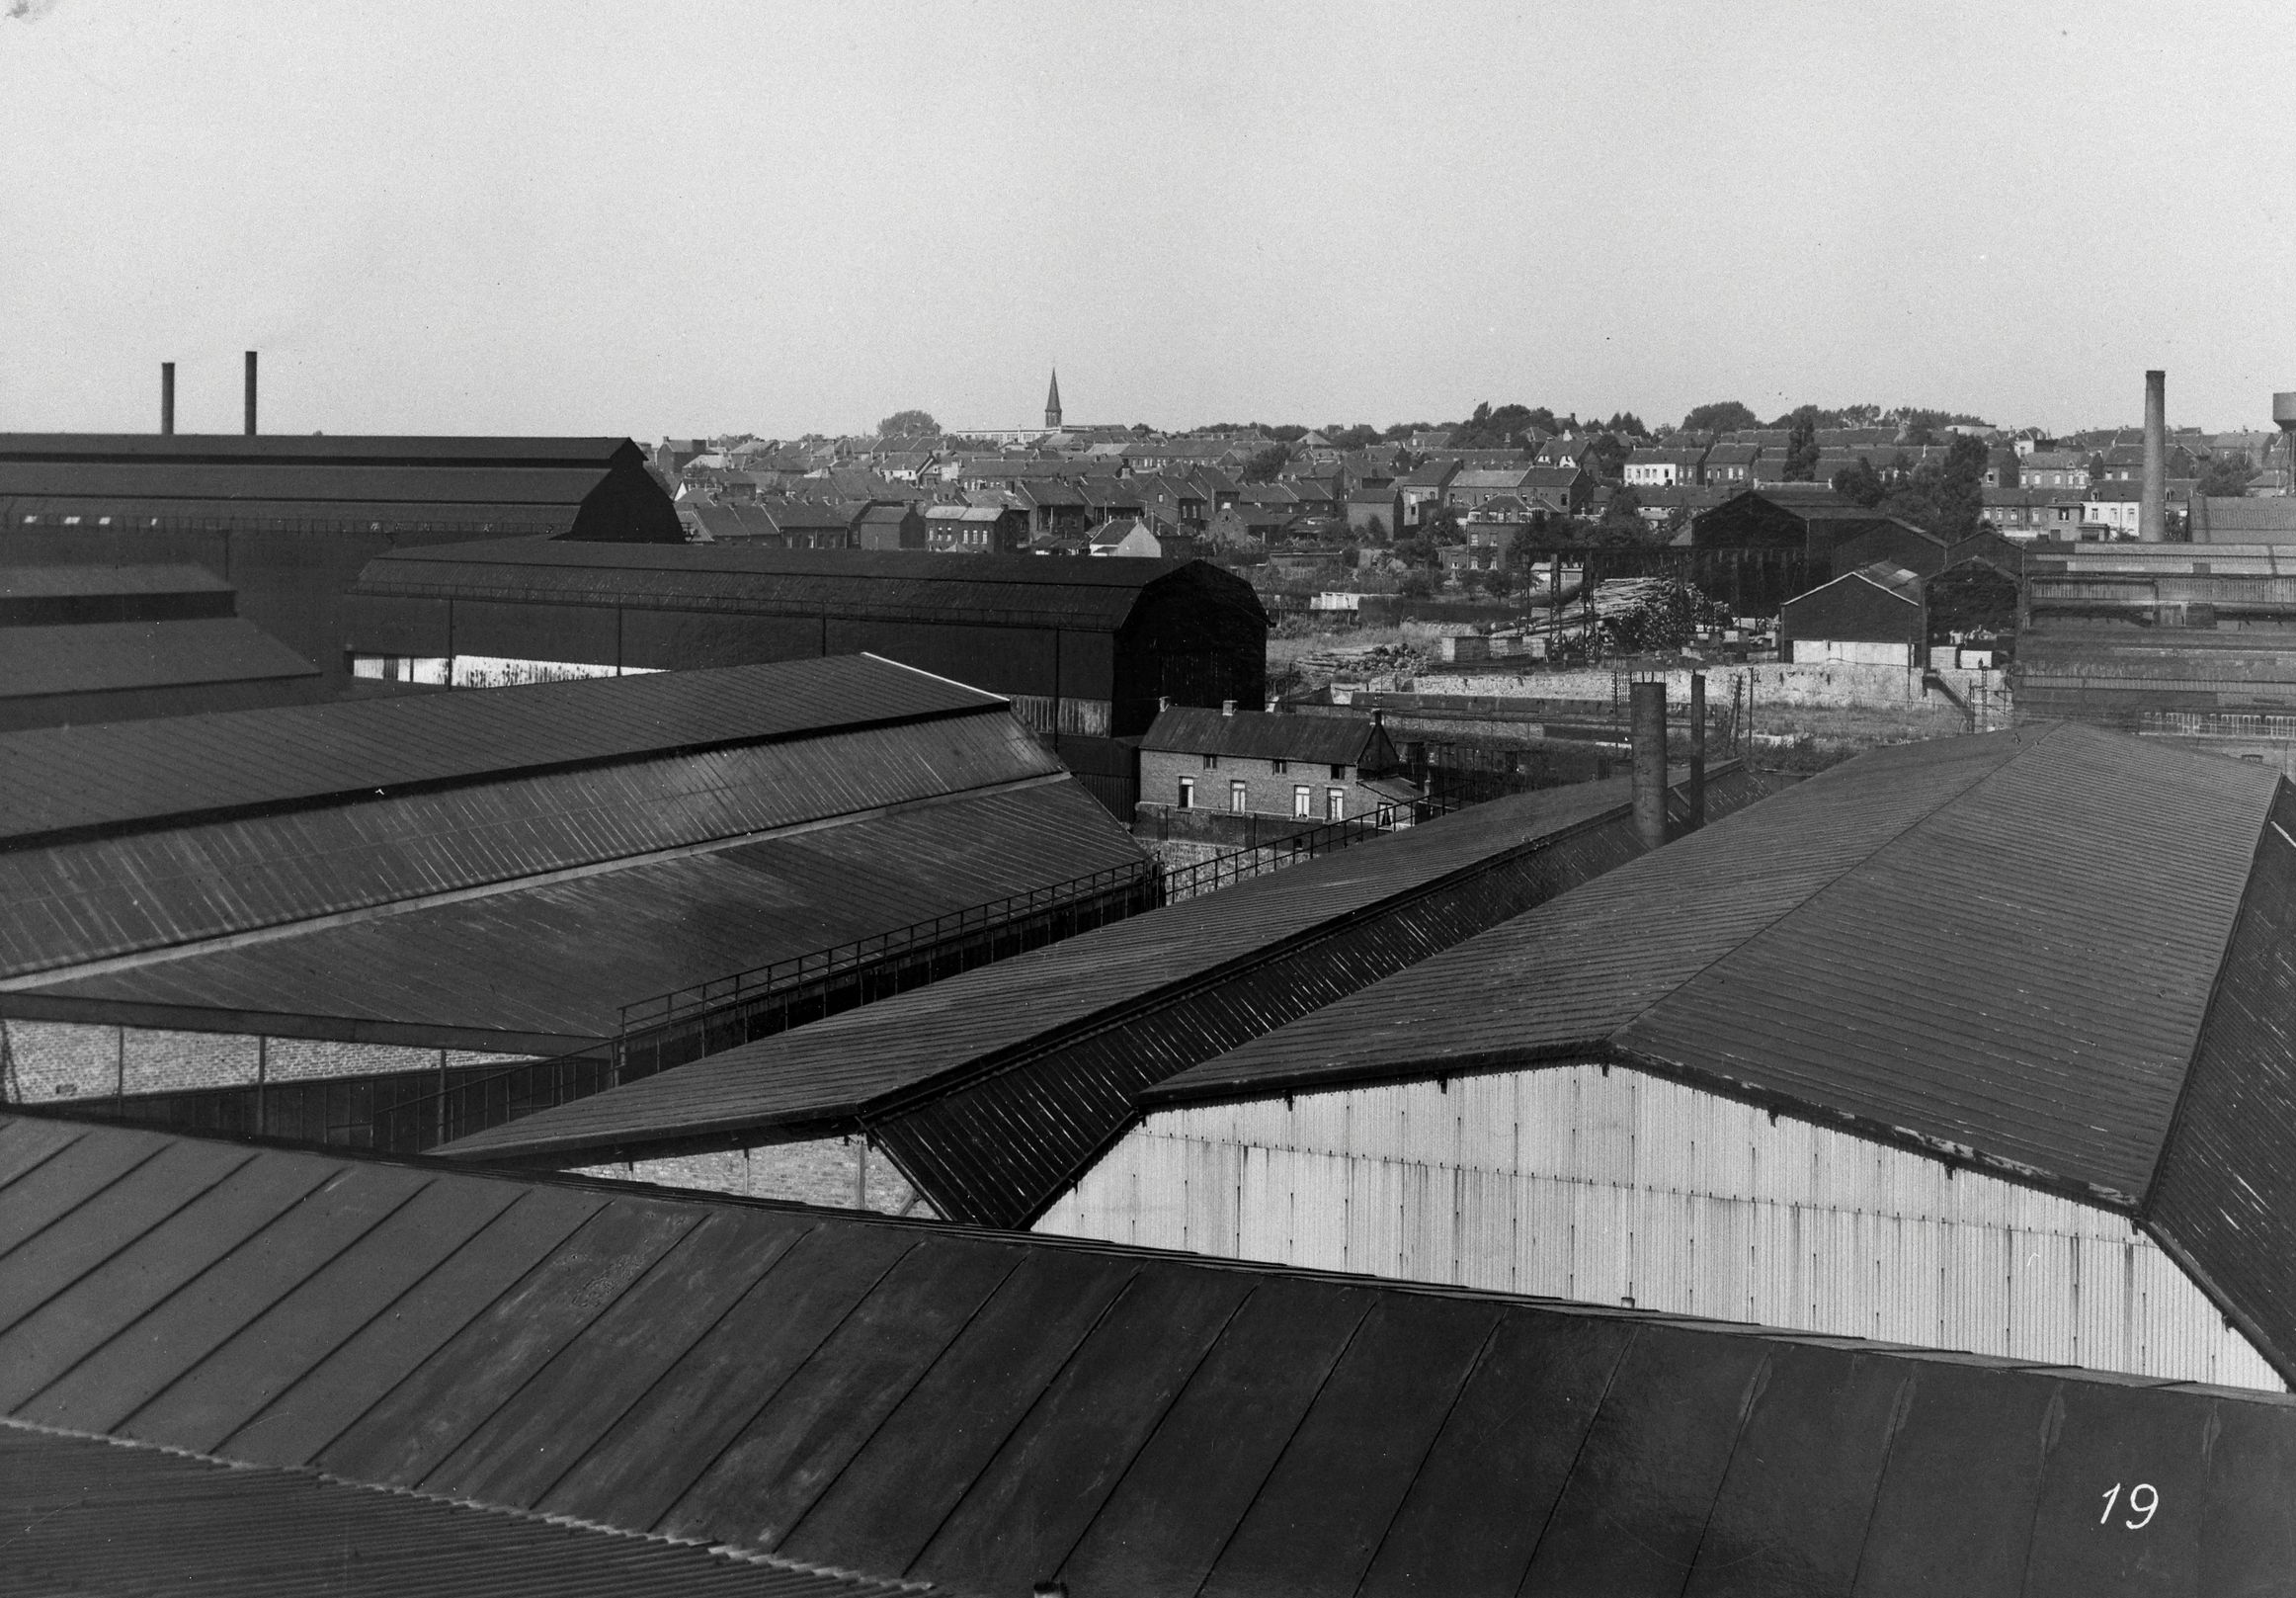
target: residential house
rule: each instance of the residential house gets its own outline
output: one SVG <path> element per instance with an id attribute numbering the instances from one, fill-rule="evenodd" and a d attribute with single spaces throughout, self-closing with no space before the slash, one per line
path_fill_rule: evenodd
<path id="1" fill-rule="evenodd" d="M 1449 502 L 1463 517 L 1473 515 L 1489 500 L 1504 497 L 1515 500 L 1519 504 L 1524 481 L 1531 469 L 1527 466 L 1511 466 L 1499 469 L 1473 468 L 1463 469 L 1452 479 L 1449 490 Z"/>
<path id="2" fill-rule="evenodd" d="M 1628 458 L 1624 469 L 1624 482 L 1638 488 L 1668 488 L 1698 485 L 1706 450 L 1704 446 L 1647 445 L 1634 450 Z"/>
<path id="3" fill-rule="evenodd" d="M 1725 441 L 1708 450 L 1704 463 L 1704 480 L 1707 484 L 1726 487 L 1742 486 L 1753 480 L 1751 467 L 1763 452 L 1761 445 Z"/>
<path id="4" fill-rule="evenodd" d="M 2085 491 L 2091 487 L 2090 462 L 2087 454 L 2074 450 L 2035 450 L 2024 457 L 2019 469 L 2019 485 L 2029 489 L 2072 489 Z"/>
<path id="5" fill-rule="evenodd" d="M 999 554 L 1019 552 L 1026 546 L 1029 535 L 1028 514 L 1020 507 L 1010 505 L 936 504 L 925 508 L 926 547 L 937 553 Z"/>
<path id="6" fill-rule="evenodd" d="M 1442 460 L 1426 463 L 1398 479 L 1393 485 L 1398 497 L 1402 528 L 1413 529 L 1421 526 L 1435 512 L 1445 507 L 1448 487 L 1460 469 L 1453 462 Z"/>
<path id="7" fill-rule="evenodd" d="M 917 550 L 929 547 L 926 520 L 919 506 L 913 502 L 879 502 L 866 506 L 854 527 L 855 547 L 874 550 L 899 549 Z"/>
<path id="8" fill-rule="evenodd" d="M 1359 489 L 1348 495 L 1345 510 L 1350 532 L 1377 540 L 1393 539 L 1401 524 L 1400 496 L 1390 487 Z"/>
<path id="9" fill-rule="evenodd" d="M 2081 506 L 2082 522 L 2086 528 L 2100 529 L 2106 538 L 2136 540 L 2139 536 L 2141 515 L 2142 485 L 2140 481 L 2109 479 L 2089 488 Z"/>
<path id="10" fill-rule="evenodd" d="M 1534 516 L 1541 513 L 1552 516 L 1581 516 L 1589 513 L 1596 484 L 1595 475 L 1583 467 L 1566 464 L 1528 467 L 1517 492 Z"/>
<path id="11" fill-rule="evenodd" d="M 1103 524 L 1091 531 L 1089 554 L 1095 556 L 1161 558 L 1165 553 L 1164 543 L 1149 524 L 1137 518 L 1120 518 Z"/>
<path id="12" fill-rule="evenodd" d="M 1358 819 L 1391 820 L 1421 797 L 1413 786 L 1394 775 L 1401 763 L 1380 719 L 1276 714 L 1232 707 L 1223 710 L 1177 708 L 1162 711 L 1140 742 L 1140 772 L 1143 802 L 1180 809 L 1213 809 L 1241 815 L 1275 816 L 1320 823 Z"/>

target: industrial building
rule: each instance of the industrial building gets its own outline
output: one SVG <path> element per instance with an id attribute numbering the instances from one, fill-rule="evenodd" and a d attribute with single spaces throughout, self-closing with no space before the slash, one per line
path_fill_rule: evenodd
<path id="1" fill-rule="evenodd" d="M 1784 603 L 1779 616 L 1779 659 L 1792 665 L 1841 663 L 1916 667 L 1926 662 L 1928 628 L 1923 581 L 1915 572 L 1879 559 L 1848 572 Z"/>
<path id="2" fill-rule="evenodd" d="M 0 1123 L 0 1410 L 16 1427 L 178 1454 L 324 1483 L 331 1494 L 387 1488 L 413 1520 L 428 1503 L 493 1512 L 503 1543 L 648 1535 L 611 1590 L 714 1592 L 693 1559 L 665 1586 L 678 1548 L 768 1559 L 752 1592 L 791 1592 L 791 1566 L 962 1594 L 1418 1593 L 1659 1594 L 2261 1592 L 2285 1586 L 2296 1471 L 2296 1404 L 2289 1399 L 1603 1306 L 1586 1306 L 556 1177 L 516 1178 L 17 1116 Z M 580 1567 L 536 1561 L 517 1585 L 557 1590 Z M 0 1545 L 0 1568 L 42 1548 L 36 1526 Z M 123 1526 L 148 1525 L 171 1498 L 122 1510 Z"/>
<path id="3" fill-rule="evenodd" d="M 10 1102 L 101 1104 L 101 1112 L 314 1139 L 422 1147 L 464 1129 L 462 1089 L 499 1084 L 514 1061 L 556 1061 L 517 1082 L 545 1101 L 609 1081 L 625 1006 L 966 911 L 1018 894 L 1039 918 L 1144 881 L 1153 864 L 996 697 L 866 655 L 768 665 L 41 730 L 0 736 L 0 1070 Z M 399 1112 L 421 1117 L 412 1138 L 388 1134 Z"/>
<path id="4" fill-rule="evenodd" d="M 454 1159 L 575 1167 L 744 1191 L 755 1159 L 806 1139 L 865 1135 L 941 1217 L 1018 1225 L 1036 1218 L 1135 1118 L 1139 1090 L 1365 985 L 1613 867 L 1643 850 L 1628 781 L 1610 780 L 1497 799 L 934 984 L 464 1137 L 442 1150 Z M 1763 784 L 1737 765 L 1716 768 L 1704 785 L 1705 813 L 1719 817 L 1761 798 Z M 1679 831 L 1690 821 L 1687 782 L 1667 797 Z"/>
<path id="5" fill-rule="evenodd" d="M 361 676 L 446 683 L 513 668 L 539 675 L 681 669 L 868 651 L 1007 697 L 1024 723 L 1055 744 L 1063 761 L 1126 820 L 1138 796 L 1133 746 L 1166 701 L 1187 707 L 1263 702 L 1267 617 L 1248 583 L 1205 562 L 1054 560 L 987 555 L 965 560 L 908 551 L 826 553 L 751 547 L 616 545 L 522 540 L 405 550 L 377 558 L 360 577 L 349 602 L 344 645 Z"/>
<path id="6" fill-rule="evenodd" d="M 319 698 L 325 685 L 318 667 L 236 614 L 236 590 L 201 566 L 157 564 L 0 566 L 0 732 L 36 727 L 304 702 Z"/>
<path id="7" fill-rule="evenodd" d="M 319 669 L 329 694 L 342 693 L 350 678 L 341 639 L 341 597 L 369 559 L 391 548 L 518 535 L 584 541 L 679 543 L 685 538 L 673 503 L 646 467 L 645 452 L 628 439 L 276 436 L 254 434 L 251 397 L 248 435 L 0 435 L 0 566 L 198 566 L 238 590 L 236 614 Z M 231 709 L 223 697 L 201 708 Z"/>
<path id="8" fill-rule="evenodd" d="M 2281 1389 L 2296 1368 L 2296 1072 L 2282 1019 L 2296 982 L 2288 931 L 2296 912 L 2296 795 L 2271 771 L 2071 724 L 1884 748 L 1862 756 L 1137 1094 L 1148 1114 L 1041 1220 L 1042 1229 L 1207 1253 L 1647 1307 L 2141 1376 Z"/>

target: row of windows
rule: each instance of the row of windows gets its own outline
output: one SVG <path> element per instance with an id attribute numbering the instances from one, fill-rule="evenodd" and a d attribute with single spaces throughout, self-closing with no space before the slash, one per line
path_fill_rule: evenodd
<path id="1" fill-rule="evenodd" d="M 1305 784 L 1293 787 L 1293 817 L 1300 819 L 1315 819 L 1314 789 Z M 1345 819 L 1346 788 L 1327 788 L 1324 797 L 1324 819 L 1331 822 Z M 1235 813 L 1248 813 L 1250 808 L 1248 784 L 1241 780 L 1231 780 L 1229 787 L 1229 809 Z M 1196 781 L 1191 778 L 1180 778 L 1178 782 L 1178 808 L 1195 808 Z"/>
<path id="2" fill-rule="evenodd" d="M 1216 754 L 1203 754 L 1201 758 L 1203 770 L 1219 770 L 1220 757 Z M 1286 774 L 1289 769 L 1289 761 L 1284 759 L 1271 759 L 1270 763 L 1272 773 L 1279 775 Z M 1330 764 L 1329 777 L 1335 781 L 1346 778 L 1346 767 L 1342 764 Z"/>

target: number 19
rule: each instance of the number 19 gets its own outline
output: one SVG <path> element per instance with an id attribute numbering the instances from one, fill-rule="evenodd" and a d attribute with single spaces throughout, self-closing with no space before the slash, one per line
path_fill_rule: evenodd
<path id="1" fill-rule="evenodd" d="M 2153 1517 L 2159 1505 L 2159 1492 L 2151 1483 L 2138 1483 L 2128 1491 L 2127 1506 L 2134 1517 L 2123 1522 L 2126 1529 L 2135 1530 L 2143 1529 Z M 2118 1483 L 2104 1495 L 2106 1503 L 2099 1522 L 2100 1526 L 2111 1520 L 2122 1489 L 2122 1484 Z"/>

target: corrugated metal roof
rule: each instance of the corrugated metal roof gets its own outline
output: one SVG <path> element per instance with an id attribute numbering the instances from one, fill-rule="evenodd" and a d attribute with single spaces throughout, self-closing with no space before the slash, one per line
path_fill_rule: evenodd
<path id="1" fill-rule="evenodd" d="M 1001 1594 L 1059 1579 L 1077 1594 L 1515 1592 L 1640 1594 L 1863 1590 L 1885 1573 L 1908 1591 L 2061 1593 L 2269 1590 L 2286 1580 L 2296 1487 L 2296 1400 L 1599 1308 L 561 1179 L 525 1181 L 21 1118 L 0 1123 L 0 1413 L 53 1427 L 621 1531 L 673 1536 L 814 1565 Z M 2144 1479 L 2160 1493 L 2147 1538 L 2097 1524 L 2105 1488 Z M 273 1546 L 309 1547 L 291 1515 Z"/>
<path id="2" fill-rule="evenodd" d="M 1141 741 L 1143 751 L 1216 754 L 1246 758 L 1297 760 L 1307 764 L 1360 765 L 1379 734 L 1371 719 L 1274 714 L 1248 710 L 1226 715 L 1217 710 L 1176 707 L 1162 711 Z"/>
<path id="3" fill-rule="evenodd" d="M 0 463 L 63 462 L 82 465 L 102 463 L 206 464 L 229 463 L 366 465 L 475 464 L 545 467 L 591 465 L 602 469 L 633 456 L 642 463 L 645 455 L 628 438 L 389 435 L 186 434 L 51 434 L 0 433 Z"/>
<path id="4" fill-rule="evenodd" d="M 587 869 L 1018 784 L 1057 780 L 1060 763 L 1010 716 L 992 704 L 978 714 L 534 774 L 446 789 L 384 794 L 282 813 L 248 813 L 117 835 L 79 835 L 0 853 L 0 974 L 62 973 L 95 962 L 454 894 L 516 890 L 524 880 Z M 486 692 L 515 698 L 524 688 Z"/>
<path id="5" fill-rule="evenodd" d="M 501 690 L 339 703 L 32 731 L 0 736 L 0 762 L 10 779 L 0 790 L 0 839 L 13 848 L 41 834 L 153 823 L 188 815 L 282 805 L 416 785 L 501 777 L 521 772 L 793 736 L 1002 706 L 996 697 L 872 656 L 845 656 L 717 669 L 547 684 Z"/>
<path id="6" fill-rule="evenodd" d="M 579 506 L 599 485 L 607 464 L 499 465 L 494 463 L 370 463 L 364 462 L 236 461 L 222 463 L 181 462 L 52 463 L 14 461 L 0 454 L 0 498 L 53 501 L 207 501 L 259 506 L 266 501 L 292 501 L 312 505 L 395 505 L 449 502 L 478 505 Z"/>
<path id="7" fill-rule="evenodd" d="M 451 1146 L 456 1157 L 548 1157 L 691 1137 L 748 1135 L 779 1125 L 850 1119 L 885 1102 L 1121 1024 L 1138 1030 L 1146 1010 L 1239 980 L 1275 953 L 1324 932 L 1353 927 L 1430 885 L 1572 830 L 1622 816 L 1628 787 L 1622 778 L 1493 801 L 1248 883 L 1074 937 L 1064 942 L 475 1135 Z M 1348 961 L 1320 960 L 1321 975 L 1300 990 L 1325 1003 L 1387 967 L 1352 973 Z M 1203 1056 L 1182 1042 L 1149 1041 L 1145 1051 L 1159 1076 Z"/>
<path id="8" fill-rule="evenodd" d="M 616 1031 L 617 1008 L 687 984 L 785 959 L 1137 860 L 1138 845 L 1078 783 L 1069 782 L 971 796 L 727 849 L 287 934 L 277 938 L 22 989 L 41 997 L 389 1022 L 408 1026 L 606 1039 Z"/>
<path id="9" fill-rule="evenodd" d="M 169 620 L 0 627 L 0 701 L 39 696 L 313 677 L 319 669 L 253 624 L 236 616 Z M 0 743 L 0 765 L 11 765 L 11 751 Z M 0 797 L 0 814 L 9 802 Z"/>
<path id="10" fill-rule="evenodd" d="M 1209 593 L 1264 618 L 1248 583 L 1199 560 L 1052 561 L 1030 556 L 969 556 L 962 560 L 923 551 L 792 550 L 742 546 L 574 545 L 543 540 L 511 540 L 396 550 L 369 563 L 351 593 L 366 596 L 642 605 L 764 614 L 835 615 L 895 619 L 946 620 L 956 615 L 982 625 L 1040 625 L 1082 630 L 1120 630 L 1150 588 L 1180 588 Z"/>
<path id="11" fill-rule="evenodd" d="M 1687 1076 L 1949 1146 L 2124 1204 L 2147 1189 L 2278 777 L 2259 768 L 2070 725 L 1903 746 L 1866 755 L 1151 1091 L 1150 1098 L 1266 1094 L 1364 1078 L 1502 1067 L 1611 1051 Z"/>
<path id="12" fill-rule="evenodd" d="M 17 1593 L 173 1594 L 189 1598 L 245 1598 L 252 1593 L 611 1594 L 617 1598 L 878 1598 L 931 1592 L 929 1587 L 831 1574 L 780 1561 L 349 1483 L 317 1472 L 237 1465 L 172 1451 L 0 1423 L 0 1505 L 11 1531 L 0 1543 L 0 1584 Z"/>
<path id="13" fill-rule="evenodd" d="M 184 564 L 77 565 L 0 566 L 0 599 L 157 594 L 231 593 L 233 588 L 205 568 Z"/>

